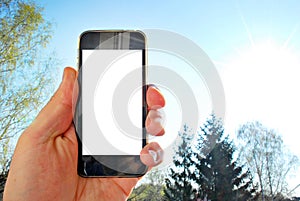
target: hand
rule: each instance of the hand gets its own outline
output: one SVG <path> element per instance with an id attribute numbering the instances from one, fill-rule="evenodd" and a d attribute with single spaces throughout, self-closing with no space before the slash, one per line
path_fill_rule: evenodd
<path id="1" fill-rule="evenodd" d="M 48 104 L 44 107 L 32 124 L 26 129 L 19 139 L 13 156 L 5 189 L 4 196 L 4 201 L 17 200 L 39 201 L 52 200 L 86 200 L 90 201 L 97 200 L 126 200 L 139 178 L 83 178 L 77 175 L 77 149 L 78 145 L 74 127 L 72 123 L 73 113 L 72 97 L 77 97 L 78 93 L 74 88 L 78 88 L 76 80 L 77 76 L 77 72 L 71 68 L 66 68 L 64 74 L 62 82 L 59 88 Z M 163 96 L 153 87 L 149 87 L 147 94 L 147 103 L 150 111 L 146 121 L 147 130 L 153 134 L 163 135 L 164 131 L 160 123 L 154 118 L 160 118 L 156 110 L 157 109 L 164 106 L 165 102 Z M 162 155 L 163 151 L 157 143 L 150 143 L 141 150 L 141 161 L 150 167 L 152 167 L 158 164 L 162 161 Z"/>

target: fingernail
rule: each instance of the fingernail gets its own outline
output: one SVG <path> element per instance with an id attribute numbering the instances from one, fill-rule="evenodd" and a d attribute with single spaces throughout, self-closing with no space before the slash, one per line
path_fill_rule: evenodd
<path id="1" fill-rule="evenodd" d="M 151 87 L 152 87 L 158 90 L 159 91 L 160 91 L 158 87 L 156 85 L 152 84 L 148 84 L 148 88 Z"/>
<path id="2" fill-rule="evenodd" d="M 149 153 L 152 157 L 155 163 L 156 161 L 157 163 L 157 155 L 155 151 L 151 150 L 148 151 Z"/>
<path id="3" fill-rule="evenodd" d="M 73 68 L 69 67 L 67 67 L 64 69 L 63 76 L 63 80 L 68 79 L 69 79 L 68 75 L 69 76 L 74 80 L 76 77 L 76 72 Z"/>
<path id="4" fill-rule="evenodd" d="M 76 72 L 73 68 L 71 72 L 72 73 L 70 73 L 73 79 L 77 78 L 76 77 Z"/>
<path id="5" fill-rule="evenodd" d="M 156 164 L 161 162 L 162 160 L 162 152 L 163 154 L 162 150 L 158 150 L 156 151 L 152 150 L 148 150 L 149 153 L 152 157 L 155 164 L 156 162 Z"/>

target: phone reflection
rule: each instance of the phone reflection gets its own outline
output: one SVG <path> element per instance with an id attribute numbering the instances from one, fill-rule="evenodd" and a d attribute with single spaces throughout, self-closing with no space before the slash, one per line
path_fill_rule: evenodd
<path id="1" fill-rule="evenodd" d="M 103 176 L 112 176 L 119 177 L 130 176 L 135 177 L 137 173 L 146 172 L 148 167 L 144 165 L 140 160 L 140 156 L 123 156 L 125 155 L 117 156 L 118 155 L 113 156 L 111 155 L 107 156 L 101 155 L 103 156 L 83 156 L 84 171 L 83 169 L 83 171 L 85 175 L 90 177 L 102 175 Z"/>

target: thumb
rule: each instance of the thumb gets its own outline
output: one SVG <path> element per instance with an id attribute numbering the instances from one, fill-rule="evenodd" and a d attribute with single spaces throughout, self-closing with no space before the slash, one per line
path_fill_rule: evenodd
<path id="1" fill-rule="evenodd" d="M 58 89 L 47 105 L 43 108 L 34 121 L 29 127 L 25 133 L 29 133 L 31 135 L 35 135 L 35 137 L 43 141 L 47 141 L 51 137 L 55 137 L 65 132 L 69 128 L 72 123 L 73 113 L 73 103 L 75 103 L 78 95 L 78 88 L 76 80 L 77 76 L 77 72 L 72 68 L 68 67 L 64 69 L 62 81 Z"/>

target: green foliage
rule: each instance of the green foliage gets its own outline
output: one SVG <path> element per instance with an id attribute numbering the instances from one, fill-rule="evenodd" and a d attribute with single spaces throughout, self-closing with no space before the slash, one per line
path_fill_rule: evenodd
<path id="1" fill-rule="evenodd" d="M 164 190 L 165 187 L 163 185 L 159 184 L 145 183 L 146 184 L 141 184 L 141 185 L 134 189 L 132 193 L 128 199 L 128 201 L 165 201 L 169 200 L 165 197 Z"/>
<path id="2" fill-rule="evenodd" d="M 183 129 L 183 132 L 179 134 L 181 138 L 181 141 L 176 151 L 174 158 L 173 157 L 174 166 L 170 168 L 169 176 L 166 180 L 166 186 L 165 193 L 168 198 L 173 201 L 187 201 L 191 199 L 194 194 L 193 190 L 192 181 L 196 176 L 195 173 L 195 165 L 194 167 L 192 144 L 193 135 L 190 134 L 189 128 L 185 125 Z"/>
<path id="3" fill-rule="evenodd" d="M 162 170 L 157 168 L 153 168 L 150 172 L 148 172 L 134 189 L 132 193 L 128 199 L 130 201 L 151 201 L 151 200 L 155 201 L 159 200 L 162 201 L 166 201 L 168 200 L 164 192 L 165 186 L 164 182 L 165 178 L 165 170 Z"/>
<path id="4" fill-rule="evenodd" d="M 43 9 L 33 2 L 24 0 L 0 0 L 0 112 L 0 167 L 3 172 L 8 172 L 8 166 L 11 154 L 10 149 L 10 142 L 16 143 L 13 137 L 19 134 L 31 122 L 32 118 L 53 92 L 53 71 L 57 62 L 53 58 L 42 57 L 42 50 L 50 40 L 51 36 L 51 28 L 50 23 L 43 18 L 42 11 Z"/>
<path id="5" fill-rule="evenodd" d="M 28 67 L 32 67 L 35 62 L 39 47 L 44 47 L 48 43 L 51 36 L 50 33 L 50 23 L 45 21 L 42 15 L 42 8 L 33 3 L 20 0 L 1 0 L 0 5 L 0 42 L 0 78 L 1 83 L 7 79 L 8 74 L 12 73 L 19 67 L 25 65 Z"/>

